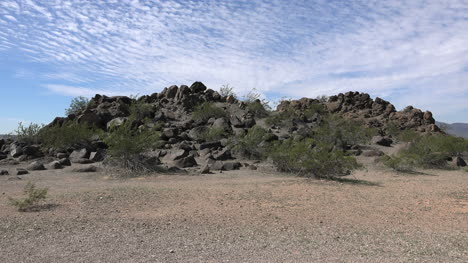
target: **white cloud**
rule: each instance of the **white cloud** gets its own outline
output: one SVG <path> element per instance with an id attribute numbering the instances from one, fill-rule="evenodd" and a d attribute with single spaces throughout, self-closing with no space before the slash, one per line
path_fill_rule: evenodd
<path id="1" fill-rule="evenodd" d="M 409 103 L 432 110 L 441 116 L 463 111 L 467 107 L 463 101 L 468 101 L 466 78 L 468 65 L 468 2 L 463 0 L 433 1 L 328 1 L 324 0 L 306 1 L 185 1 L 179 2 L 167 0 L 151 1 L 90 1 L 80 0 L 42 1 L 22 0 L 16 1 L 2 1 L 0 21 L 0 53 L 16 48 L 26 52 L 29 59 L 53 67 L 54 71 L 44 75 L 45 81 L 56 80 L 80 83 L 81 89 L 70 85 L 45 85 L 49 90 L 66 95 L 80 95 L 104 92 L 113 94 L 123 91 L 134 94 L 155 91 L 172 84 L 188 84 L 199 79 L 214 89 L 228 82 L 238 89 L 239 94 L 254 87 L 261 92 L 292 96 L 313 96 L 355 90 L 369 92 L 374 96 L 392 97 L 394 104 Z M 441 102 L 436 94 L 443 86 L 445 102 Z"/>

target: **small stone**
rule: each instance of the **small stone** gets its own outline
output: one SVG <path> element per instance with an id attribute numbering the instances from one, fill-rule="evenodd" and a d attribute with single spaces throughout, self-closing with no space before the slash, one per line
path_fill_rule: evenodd
<path id="1" fill-rule="evenodd" d="M 204 164 L 206 165 L 202 166 L 201 171 L 200 169 L 201 174 L 206 174 L 210 173 L 210 166 L 208 164 Z"/>
<path id="2" fill-rule="evenodd" d="M 24 175 L 30 173 L 25 169 L 21 168 L 17 168 L 16 175 Z"/>
<path id="3" fill-rule="evenodd" d="M 0 170 L 0 175 L 9 175 L 9 172 L 6 170 Z"/>

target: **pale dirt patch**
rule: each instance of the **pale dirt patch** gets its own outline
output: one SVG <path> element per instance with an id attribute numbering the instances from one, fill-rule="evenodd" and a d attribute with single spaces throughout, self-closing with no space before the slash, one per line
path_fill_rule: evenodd
<path id="1" fill-rule="evenodd" d="M 244 170 L 204 175 L 159 175 L 128 179 L 113 179 L 103 172 L 84 174 L 72 173 L 71 169 L 33 172 L 19 181 L 12 181 L 0 176 L 0 262 L 395 262 L 468 262 L 468 173 L 459 170 L 449 171 L 429 170 L 420 175 L 397 174 L 383 170 L 374 164 L 367 169 L 359 171 L 342 181 L 327 181 L 301 178 L 268 172 Z M 17 197 L 22 195 L 22 189 L 29 179 L 39 186 L 50 188 L 49 206 L 39 212 L 20 213 L 7 204 L 7 196 Z"/>

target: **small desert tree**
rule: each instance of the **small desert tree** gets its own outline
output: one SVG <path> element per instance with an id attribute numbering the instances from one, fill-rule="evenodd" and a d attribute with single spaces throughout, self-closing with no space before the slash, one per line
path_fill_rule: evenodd
<path id="1" fill-rule="evenodd" d="M 85 109 L 89 102 L 89 99 L 86 98 L 82 96 L 77 97 L 73 98 L 70 104 L 69 108 L 65 109 L 65 114 L 67 115 L 76 114 L 74 115 L 78 114 Z"/>

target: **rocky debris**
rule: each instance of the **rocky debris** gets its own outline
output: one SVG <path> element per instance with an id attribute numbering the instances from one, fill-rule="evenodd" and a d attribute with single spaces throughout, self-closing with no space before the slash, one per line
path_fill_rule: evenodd
<path id="1" fill-rule="evenodd" d="M 16 173 L 16 175 L 24 175 L 29 173 L 26 169 L 22 168 L 17 168 Z"/>
<path id="2" fill-rule="evenodd" d="M 462 157 L 458 156 L 454 158 L 454 164 L 459 167 L 463 167 L 467 166 L 466 162 L 465 161 Z"/>
<path id="3" fill-rule="evenodd" d="M 6 170 L 0 170 L 0 175 L 9 175 L 9 172 Z"/>
<path id="4" fill-rule="evenodd" d="M 193 155 L 189 155 L 189 156 L 178 159 L 172 162 L 174 166 L 179 167 L 177 168 L 182 168 L 193 167 L 198 165 Z"/>
<path id="5" fill-rule="evenodd" d="M 383 146 L 390 147 L 393 142 L 394 141 L 390 138 L 385 136 L 374 136 L 371 141 L 374 145 L 375 144 Z"/>
<path id="6" fill-rule="evenodd" d="M 75 150 L 70 154 L 69 158 L 72 163 L 81 163 L 80 160 L 87 159 L 89 158 L 90 154 L 89 150 L 85 148 L 81 148 L 83 149 Z"/>
<path id="7" fill-rule="evenodd" d="M 219 141 L 211 141 L 213 142 L 209 142 L 201 143 L 199 147 L 199 150 L 210 149 L 217 149 L 221 147 L 222 147 L 221 142 Z"/>
<path id="8" fill-rule="evenodd" d="M 0 160 L 2 160 L 7 158 L 9 157 L 5 154 L 0 152 Z"/>
<path id="9" fill-rule="evenodd" d="M 226 171 L 237 170 L 241 168 L 242 166 L 240 162 L 228 162 L 216 161 L 210 165 L 212 170 Z"/>
<path id="10" fill-rule="evenodd" d="M 89 159 L 94 162 L 99 162 L 104 160 L 106 156 L 106 151 L 103 149 L 97 149 L 97 151 L 93 152 L 90 153 Z"/>
<path id="11" fill-rule="evenodd" d="M 59 159 L 58 161 L 61 165 L 66 166 L 71 166 L 71 161 L 67 158 L 61 158 L 63 159 Z"/>
<path id="12" fill-rule="evenodd" d="M 16 158 L 22 155 L 23 154 L 23 150 L 22 146 L 17 143 L 12 143 L 10 146 L 10 155 L 15 158 Z"/>
<path id="13" fill-rule="evenodd" d="M 73 169 L 72 171 L 78 173 L 84 173 L 97 172 L 98 170 L 98 168 L 96 166 L 92 165 L 91 166 L 79 167 Z"/>
<path id="14" fill-rule="evenodd" d="M 52 170 L 57 169 L 61 169 L 65 167 L 59 162 L 61 161 L 54 161 L 50 162 L 48 165 L 47 163 L 47 168 Z"/>
<path id="15" fill-rule="evenodd" d="M 65 153 L 57 153 L 56 156 L 56 158 L 60 159 L 67 158 L 68 158 L 69 155 Z"/>
<path id="16" fill-rule="evenodd" d="M 216 160 L 222 160 L 220 161 L 228 160 L 233 158 L 229 149 L 225 148 L 223 150 L 217 151 L 212 154 L 212 158 Z"/>
<path id="17" fill-rule="evenodd" d="M 401 111 L 396 111 L 395 107 L 390 103 L 378 97 L 374 100 L 370 98 L 369 94 L 356 92 L 339 93 L 338 95 L 329 97 L 327 101 L 321 101 L 316 99 L 302 98 L 298 100 L 286 101 L 282 101 L 277 107 L 277 111 L 281 112 L 291 108 L 297 111 L 304 111 L 310 109 L 315 105 L 323 105 L 326 110 L 331 113 L 335 113 L 347 118 L 362 120 L 370 127 L 374 127 L 384 131 L 388 125 L 392 124 L 396 125 L 399 129 L 411 129 L 420 132 L 437 132 L 441 130 L 435 125 L 435 121 L 430 111 L 423 112 L 410 106 Z"/>
<path id="18" fill-rule="evenodd" d="M 28 165 L 26 169 L 29 171 L 44 170 L 46 169 L 42 163 L 38 161 L 33 161 L 35 162 L 32 162 Z"/>
<path id="19" fill-rule="evenodd" d="M 210 172 L 210 166 L 207 164 L 206 164 L 202 166 L 200 170 L 200 173 L 203 174 L 209 174 Z"/>
<path id="20" fill-rule="evenodd" d="M 256 170 L 259 168 L 257 166 L 253 165 L 249 165 L 247 168 L 250 170 Z"/>

